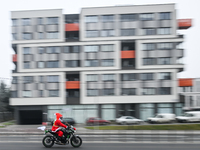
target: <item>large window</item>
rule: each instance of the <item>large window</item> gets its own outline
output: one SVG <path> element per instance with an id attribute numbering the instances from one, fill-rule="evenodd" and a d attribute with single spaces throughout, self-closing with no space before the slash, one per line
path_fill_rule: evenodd
<path id="1" fill-rule="evenodd" d="M 97 45 L 87 45 L 89 46 L 84 46 L 84 52 L 98 52 L 99 50 L 99 46 Z"/>
<path id="2" fill-rule="evenodd" d="M 132 36 L 137 35 L 135 33 L 135 29 L 133 28 L 131 29 L 121 29 L 121 36 Z"/>
<path id="3" fill-rule="evenodd" d="M 32 38 L 32 33 L 22 33 L 22 39 L 25 40 L 31 40 Z"/>
<path id="4" fill-rule="evenodd" d="M 43 25 L 43 17 L 42 19 L 41 17 L 37 19 L 37 24 L 39 25 Z"/>
<path id="5" fill-rule="evenodd" d="M 143 58 L 143 65 L 155 65 L 156 63 L 156 58 Z"/>
<path id="6" fill-rule="evenodd" d="M 41 54 L 45 53 L 45 48 L 43 47 L 38 47 L 38 53 Z"/>
<path id="7" fill-rule="evenodd" d="M 143 50 L 155 50 L 155 43 L 146 43 L 142 44 L 143 46 Z"/>
<path id="8" fill-rule="evenodd" d="M 171 18 L 171 13 L 169 12 L 163 12 L 161 13 L 160 14 L 160 20 L 170 20 Z"/>
<path id="9" fill-rule="evenodd" d="M 136 88 L 122 88 L 122 94 L 120 95 L 136 95 Z"/>
<path id="10" fill-rule="evenodd" d="M 44 94 L 43 90 L 39 90 L 38 93 L 39 97 L 43 97 L 43 92 Z"/>
<path id="11" fill-rule="evenodd" d="M 39 68 L 45 68 L 45 62 L 41 61 L 37 62 L 38 69 Z"/>
<path id="12" fill-rule="evenodd" d="M 18 94 L 17 91 L 11 91 L 11 97 L 14 98 L 18 98 Z"/>
<path id="13" fill-rule="evenodd" d="M 156 35 L 156 29 L 152 28 L 149 28 L 141 30 L 143 31 L 143 35 Z"/>
<path id="14" fill-rule="evenodd" d="M 110 95 L 115 95 L 114 90 L 113 88 L 108 89 L 110 88 L 105 88 L 107 89 L 102 89 L 102 94 L 103 96 Z"/>
<path id="15" fill-rule="evenodd" d="M 85 18 L 85 22 L 88 23 L 94 23 L 98 22 L 98 16 L 86 16 Z"/>
<path id="16" fill-rule="evenodd" d="M 101 35 L 102 37 L 106 37 L 115 36 L 115 30 L 111 29 L 107 29 L 109 30 L 101 30 Z"/>
<path id="17" fill-rule="evenodd" d="M 61 53 L 60 52 L 60 47 L 54 46 L 50 47 L 47 47 L 46 53 L 51 54 Z"/>
<path id="18" fill-rule="evenodd" d="M 102 67 L 103 66 L 114 66 L 114 60 L 112 59 L 105 59 L 101 60 Z"/>
<path id="19" fill-rule="evenodd" d="M 87 30 L 86 33 L 86 37 L 98 37 L 99 35 L 99 31 L 95 30 Z"/>
<path id="20" fill-rule="evenodd" d="M 59 61 L 47 61 L 47 66 L 46 64 L 47 68 L 58 68 L 59 66 Z"/>
<path id="21" fill-rule="evenodd" d="M 32 83 L 33 81 L 33 76 L 24 76 L 23 79 L 23 83 Z"/>
<path id="22" fill-rule="evenodd" d="M 160 87 L 159 90 L 159 94 L 162 95 L 170 95 L 171 93 L 171 87 Z"/>
<path id="23" fill-rule="evenodd" d="M 31 54 L 31 48 L 29 47 L 24 47 L 23 49 L 23 53 L 24 55 Z"/>
<path id="24" fill-rule="evenodd" d="M 102 45 L 101 47 L 101 51 L 105 52 L 109 52 L 114 51 L 114 45 Z"/>
<path id="25" fill-rule="evenodd" d="M 161 72 L 160 74 L 159 72 L 158 79 L 163 80 L 171 80 L 171 73 L 169 72 Z"/>
<path id="26" fill-rule="evenodd" d="M 17 26 L 18 24 L 17 19 L 12 19 L 12 26 Z"/>
<path id="27" fill-rule="evenodd" d="M 59 76 L 57 75 L 49 75 L 51 76 L 47 76 L 47 82 L 52 83 L 58 83 L 59 81 Z"/>
<path id="28" fill-rule="evenodd" d="M 87 82 L 94 82 L 98 81 L 98 75 L 96 74 L 90 74 L 88 75 L 87 76 Z"/>
<path id="29" fill-rule="evenodd" d="M 148 13 L 144 14 L 140 14 L 140 20 L 144 21 L 153 20 L 154 20 L 154 14 L 152 13 Z"/>
<path id="30" fill-rule="evenodd" d="M 71 90 L 67 90 L 66 96 L 69 97 L 74 97 L 75 98 L 80 97 L 80 94 L 79 90 L 69 89 Z"/>
<path id="31" fill-rule="evenodd" d="M 167 35 L 172 34 L 170 32 L 172 31 L 170 29 L 172 28 L 158 28 L 157 30 L 157 34 L 160 35 Z"/>
<path id="32" fill-rule="evenodd" d="M 53 25 L 58 24 L 58 17 L 49 17 L 48 16 L 47 21 L 49 25 Z"/>
<path id="33" fill-rule="evenodd" d="M 13 40 L 17 40 L 17 33 L 12 33 L 12 38 Z"/>
<path id="34" fill-rule="evenodd" d="M 154 78 L 154 74 L 152 73 L 142 73 L 141 76 L 141 80 L 153 80 Z"/>
<path id="35" fill-rule="evenodd" d="M 156 95 L 156 88 L 143 88 L 142 91 L 142 95 Z"/>
<path id="36" fill-rule="evenodd" d="M 137 15 L 135 14 L 122 14 L 121 17 L 121 21 L 124 22 L 128 22 L 137 20 Z"/>
<path id="37" fill-rule="evenodd" d="M 44 39 L 44 33 L 42 32 L 38 32 L 38 39 Z"/>
<path id="38" fill-rule="evenodd" d="M 99 61 L 95 59 L 91 60 L 85 60 L 85 67 L 95 67 L 99 66 Z"/>
<path id="39" fill-rule="evenodd" d="M 80 67 L 80 60 L 66 60 L 65 63 L 65 67 Z"/>
<path id="40" fill-rule="evenodd" d="M 113 74 L 103 74 L 102 76 L 102 80 L 105 81 L 114 81 L 115 79 L 115 75 Z"/>
<path id="41" fill-rule="evenodd" d="M 113 22 L 114 20 L 114 15 L 103 15 L 102 18 L 102 22 Z"/>
<path id="42" fill-rule="evenodd" d="M 133 59 L 122 59 L 122 67 L 135 67 L 135 60 Z"/>
<path id="43" fill-rule="evenodd" d="M 39 76 L 39 83 L 43 83 L 44 81 L 44 76 Z"/>
<path id="44" fill-rule="evenodd" d="M 80 51 L 80 47 L 78 46 L 65 46 L 64 49 L 64 53 L 79 53 Z"/>
<path id="45" fill-rule="evenodd" d="M 30 62 L 29 61 L 25 61 L 24 64 L 24 69 L 30 69 Z"/>
<path id="46" fill-rule="evenodd" d="M 158 58 L 158 64 L 161 65 L 166 65 L 171 64 L 171 58 L 169 57 L 161 57 L 163 58 Z"/>
<path id="47" fill-rule="evenodd" d="M 23 97 L 32 97 L 32 91 L 23 91 L 22 95 L 23 93 Z"/>
<path id="48" fill-rule="evenodd" d="M 87 89 L 87 96 L 98 96 L 99 94 L 98 93 L 98 89 Z"/>
<path id="49" fill-rule="evenodd" d="M 22 21 L 22 25 L 25 26 L 30 26 L 31 25 L 31 21 L 30 18 L 23 18 Z"/>
<path id="50" fill-rule="evenodd" d="M 137 80 L 137 74 L 133 73 L 125 73 L 127 74 L 122 74 L 121 78 L 122 76 L 121 80 L 124 81 L 133 81 Z"/>
<path id="51" fill-rule="evenodd" d="M 58 39 L 58 32 L 47 32 L 47 39 Z"/>
<path id="52" fill-rule="evenodd" d="M 17 84 L 18 82 L 18 77 L 17 76 L 13 76 L 12 83 L 13 84 Z"/>
<path id="53" fill-rule="evenodd" d="M 59 91 L 57 90 L 49 90 L 49 97 L 59 97 Z"/>
<path id="54" fill-rule="evenodd" d="M 169 43 L 165 42 L 167 43 L 159 43 L 157 44 L 157 48 L 160 50 L 169 50 L 173 49 L 173 43 Z"/>

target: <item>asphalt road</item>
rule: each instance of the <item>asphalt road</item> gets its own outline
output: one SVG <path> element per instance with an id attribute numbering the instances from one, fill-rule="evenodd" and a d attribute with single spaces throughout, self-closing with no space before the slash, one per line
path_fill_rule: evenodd
<path id="1" fill-rule="evenodd" d="M 139 150 L 137 149 L 144 150 L 170 150 L 168 149 L 177 150 L 199 150 L 200 146 L 200 144 L 148 144 L 140 143 L 142 144 L 126 143 L 87 143 L 83 143 L 81 147 L 77 149 L 84 150 L 126 150 Z M 31 143 L 25 142 L 23 143 L 1 143 L 0 145 L 0 149 L 3 150 L 43 150 L 47 149 L 40 143 Z M 68 150 L 75 149 L 70 145 L 55 145 L 50 149 L 53 150 L 61 150 L 63 149 Z"/>

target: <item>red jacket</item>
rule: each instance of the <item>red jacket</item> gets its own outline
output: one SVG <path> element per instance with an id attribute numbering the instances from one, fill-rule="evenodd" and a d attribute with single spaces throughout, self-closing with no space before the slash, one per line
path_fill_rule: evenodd
<path id="1" fill-rule="evenodd" d="M 56 113 L 56 121 L 55 119 L 54 123 L 52 127 L 52 131 L 56 132 L 59 128 L 59 127 L 63 127 L 66 128 L 67 126 L 63 124 L 59 118 L 63 116 L 59 113 Z"/>

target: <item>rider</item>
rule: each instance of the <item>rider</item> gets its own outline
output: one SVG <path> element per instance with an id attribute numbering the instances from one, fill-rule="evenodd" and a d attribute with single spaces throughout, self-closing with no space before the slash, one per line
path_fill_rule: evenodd
<path id="1" fill-rule="evenodd" d="M 70 126 L 71 125 L 67 124 L 68 125 L 67 127 L 66 125 L 62 123 L 63 116 L 59 113 L 54 114 L 56 115 L 56 120 L 54 122 L 52 127 L 52 131 L 56 133 L 57 135 L 58 133 L 58 140 L 62 142 L 63 141 L 64 141 L 63 133 L 60 129 L 62 128 L 60 127 L 68 128 L 69 125 L 70 128 Z"/>

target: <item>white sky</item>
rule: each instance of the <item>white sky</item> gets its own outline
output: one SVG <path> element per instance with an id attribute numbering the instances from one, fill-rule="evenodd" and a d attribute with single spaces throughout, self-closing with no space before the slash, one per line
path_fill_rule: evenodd
<path id="1" fill-rule="evenodd" d="M 177 15 L 177 19 L 185 19 L 189 18 L 193 19 L 193 26 L 185 31 L 178 31 L 185 35 L 184 50 L 185 48 L 184 55 L 185 55 L 184 60 L 185 67 L 184 71 L 178 74 L 178 77 L 183 78 L 195 78 L 200 77 L 200 47 L 198 42 L 200 42 L 199 36 L 200 34 L 200 0 L 140 0 L 136 1 L 132 0 L 98 0 L 100 1 L 92 0 L 71 0 L 73 1 L 65 0 L 7 0 L 5 1 L 1 1 L 0 10 L 0 19 L 1 17 L 0 30 L 1 35 L 0 38 L 0 78 L 11 78 L 12 72 L 15 66 L 12 62 L 12 54 L 14 54 L 11 45 L 11 21 L 10 17 L 11 15 L 10 11 L 25 10 L 50 9 L 63 9 L 63 14 L 69 14 L 80 13 L 82 7 L 88 7 L 112 6 L 119 5 L 134 5 L 153 4 L 176 3 Z M 9 80 L 7 80 L 6 83 L 10 84 Z"/>

